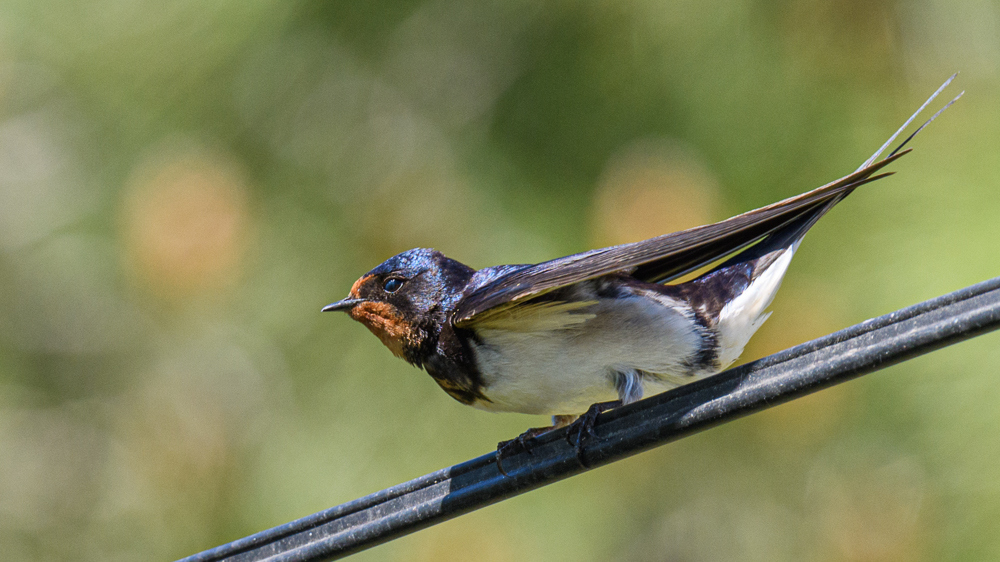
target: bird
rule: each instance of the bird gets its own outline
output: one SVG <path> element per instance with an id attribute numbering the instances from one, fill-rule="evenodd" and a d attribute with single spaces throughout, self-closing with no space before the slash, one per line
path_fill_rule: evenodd
<path id="1" fill-rule="evenodd" d="M 567 437 L 583 464 L 583 443 L 594 435 L 594 422 L 602 412 L 722 371 L 738 359 L 746 344 L 771 313 L 767 311 L 805 234 L 823 216 L 858 187 L 893 174 L 883 169 L 910 151 L 905 145 L 965 92 L 950 101 L 880 161 L 880 157 L 926 106 L 955 78 L 954 74 L 856 171 L 824 186 L 722 221 L 632 243 L 588 251 L 535 264 L 500 265 L 476 270 L 433 249 L 417 248 L 394 255 L 356 280 L 346 298 L 323 307 L 322 311 L 343 311 L 369 329 L 394 355 L 427 372 L 446 393 L 463 404 L 488 411 L 552 415 L 552 426 L 529 429 L 515 439 L 497 444 L 497 468 L 504 474 L 503 458 L 529 448 L 540 433 L 570 425 Z M 670 283 L 681 277 L 719 263 L 689 281 Z"/>

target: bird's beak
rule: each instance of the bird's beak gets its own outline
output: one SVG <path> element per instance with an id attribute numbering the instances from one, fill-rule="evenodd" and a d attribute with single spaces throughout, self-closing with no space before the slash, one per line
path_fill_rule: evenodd
<path id="1" fill-rule="evenodd" d="M 364 301 L 364 299 L 356 298 L 346 298 L 326 306 L 321 310 L 324 312 L 342 310 L 348 310 L 352 308 L 356 305 Z"/>

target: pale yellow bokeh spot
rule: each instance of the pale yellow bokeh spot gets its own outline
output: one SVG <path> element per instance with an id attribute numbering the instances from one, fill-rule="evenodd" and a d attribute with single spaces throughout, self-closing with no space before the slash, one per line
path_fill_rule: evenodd
<path id="1" fill-rule="evenodd" d="M 647 139 L 635 142 L 625 147 L 610 159 L 600 180 L 593 202 L 593 242 L 596 247 L 633 242 L 713 222 L 719 219 L 717 197 L 718 188 L 716 180 L 692 151 L 669 141 Z"/>
<path id="2" fill-rule="evenodd" d="M 153 292 L 165 297 L 183 296 L 226 285 L 238 277 L 240 263 L 246 248 L 249 222 L 247 185 L 242 172 L 234 162 L 217 154 L 197 150 L 165 151 L 157 153 L 136 169 L 128 182 L 123 209 L 123 224 L 129 262 L 135 272 Z"/>
<path id="3" fill-rule="evenodd" d="M 858 441 L 841 447 L 834 446 L 818 458 L 807 483 L 806 500 L 818 516 L 819 535 L 836 554 L 831 559 L 863 562 L 920 560 L 927 547 L 928 527 L 928 500 L 926 475 L 917 458 L 893 450 L 892 445 Z"/>

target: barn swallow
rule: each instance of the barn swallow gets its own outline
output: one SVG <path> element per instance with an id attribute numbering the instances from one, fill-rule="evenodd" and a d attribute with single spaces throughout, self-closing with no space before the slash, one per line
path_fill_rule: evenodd
<path id="1" fill-rule="evenodd" d="M 859 186 L 892 175 L 882 169 L 908 152 L 902 147 L 962 94 L 936 113 L 883 159 L 877 159 L 951 80 L 951 76 L 872 157 L 851 174 L 806 193 L 715 223 L 632 243 L 580 253 L 537 264 L 503 265 L 475 270 L 432 249 L 418 248 L 393 256 L 354 282 L 347 298 L 324 307 L 323 311 L 343 310 L 374 333 L 392 353 L 428 373 L 446 393 L 462 403 L 487 411 L 553 415 L 553 426 L 529 430 L 516 439 L 498 444 L 498 468 L 506 454 L 529 448 L 536 434 L 574 423 L 568 435 L 583 463 L 581 447 L 601 412 L 721 371 L 738 359 L 746 344 L 771 313 L 766 312 L 805 233 L 825 214 Z M 725 259 L 709 271 L 687 282 L 670 284 L 674 279 Z"/>

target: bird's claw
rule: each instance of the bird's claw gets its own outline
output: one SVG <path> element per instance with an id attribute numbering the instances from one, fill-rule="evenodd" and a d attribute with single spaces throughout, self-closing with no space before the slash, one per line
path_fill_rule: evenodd
<path id="1" fill-rule="evenodd" d="M 621 401 L 611 401 L 609 402 L 602 402 L 593 404 L 589 409 L 570 425 L 566 437 L 568 443 L 575 447 L 576 456 L 581 465 L 585 467 L 590 467 L 584 458 L 583 449 L 586 438 L 597 438 L 594 428 L 598 415 L 610 409 L 617 407 L 621 405 Z"/>
<path id="2" fill-rule="evenodd" d="M 523 452 L 530 454 L 533 453 L 532 449 L 536 442 L 536 437 L 540 434 L 552 429 L 549 426 L 544 428 L 533 428 L 526 431 L 514 439 L 498 443 L 496 453 L 496 464 L 499 472 L 505 476 L 508 475 L 503 466 L 503 460 Z"/>
<path id="3" fill-rule="evenodd" d="M 597 437 L 594 426 L 599 414 L 621 405 L 621 401 L 594 403 L 588 410 L 569 425 L 566 437 L 568 443 L 575 447 L 576 457 L 583 467 L 587 467 L 583 454 L 583 445 L 586 439 Z M 556 425 L 550 427 L 534 428 L 528 430 L 511 440 L 503 441 L 498 444 L 495 456 L 497 468 L 502 475 L 509 476 L 503 465 L 503 460 L 521 453 L 533 454 L 533 449 L 537 441 L 537 436 L 557 428 L 564 427 L 564 423 L 572 416 L 557 416 L 553 418 Z"/>

